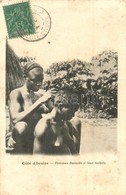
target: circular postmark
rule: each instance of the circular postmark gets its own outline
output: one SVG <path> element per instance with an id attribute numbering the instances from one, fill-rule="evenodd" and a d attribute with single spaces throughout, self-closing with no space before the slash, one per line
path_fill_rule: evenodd
<path id="1" fill-rule="evenodd" d="M 32 15 L 34 23 L 35 31 L 35 33 L 34 34 L 24 35 L 23 34 L 23 30 L 19 32 L 18 32 L 21 38 L 22 38 L 27 41 L 32 42 L 38 41 L 45 38 L 48 34 L 51 28 L 51 18 L 48 12 L 43 8 L 39 6 L 33 5 L 32 4 L 31 9 Z"/>

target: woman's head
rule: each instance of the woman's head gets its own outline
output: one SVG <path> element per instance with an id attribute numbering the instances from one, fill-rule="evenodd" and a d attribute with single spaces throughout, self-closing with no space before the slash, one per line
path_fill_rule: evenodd
<path id="1" fill-rule="evenodd" d="M 26 82 L 26 83 L 28 90 L 38 91 L 40 88 L 42 84 L 43 78 L 43 68 L 38 64 L 34 62 L 30 63 L 29 63 L 25 65 L 24 70 L 24 75 Z"/>
<path id="2" fill-rule="evenodd" d="M 80 98 L 79 99 L 79 94 L 78 94 L 75 92 L 71 90 L 67 90 L 66 89 L 62 90 L 58 91 L 58 92 L 55 97 L 54 100 L 54 106 L 58 108 L 59 110 L 60 115 L 61 115 L 64 120 L 70 120 L 74 115 L 77 110 L 78 110 L 79 106 Z"/>

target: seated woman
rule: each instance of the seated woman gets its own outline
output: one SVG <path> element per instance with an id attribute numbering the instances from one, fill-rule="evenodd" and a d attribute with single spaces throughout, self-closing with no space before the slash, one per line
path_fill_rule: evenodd
<path id="1" fill-rule="evenodd" d="M 57 94 L 54 99 L 54 106 L 51 112 L 47 114 L 41 119 L 39 121 L 36 126 L 34 135 L 35 135 L 33 150 L 34 155 L 35 154 L 78 154 L 79 152 L 80 145 L 81 127 L 81 123 L 79 119 L 75 119 L 75 118 L 71 121 L 70 121 L 73 117 L 79 106 L 79 96 L 75 93 L 74 93 L 69 90 L 60 90 Z"/>
<path id="2" fill-rule="evenodd" d="M 35 62 L 29 62 L 24 68 L 24 72 L 25 84 L 21 87 L 15 89 L 10 93 L 9 100 L 10 119 L 13 127 L 11 130 L 11 135 L 10 135 L 8 140 L 7 141 L 7 146 L 11 149 L 13 149 L 13 153 L 20 154 L 31 154 L 33 153 L 34 131 L 36 125 L 40 119 L 41 118 L 41 114 L 45 112 L 48 112 L 48 109 L 46 109 L 45 102 L 47 102 L 47 100 L 51 98 L 51 96 L 55 94 L 57 92 L 53 89 L 51 89 L 42 94 L 40 92 L 44 76 L 43 73 L 43 69 L 40 65 Z"/>

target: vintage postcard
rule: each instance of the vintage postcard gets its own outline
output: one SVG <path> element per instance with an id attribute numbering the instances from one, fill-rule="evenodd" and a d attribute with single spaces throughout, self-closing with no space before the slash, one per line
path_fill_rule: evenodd
<path id="1" fill-rule="evenodd" d="M 126 143 L 126 106 L 125 102 L 126 96 L 125 84 L 126 62 L 126 0 L 53 0 L 7 0 L 5 1 L 0 1 L 0 43 L 1 63 L 0 76 L 1 80 L 0 85 L 0 125 L 1 129 L 0 152 L 0 163 L 1 173 L 0 194 L 17 195 L 59 194 L 63 195 L 67 194 L 74 195 L 126 195 L 125 180 L 125 167 L 126 159 L 125 155 Z"/>

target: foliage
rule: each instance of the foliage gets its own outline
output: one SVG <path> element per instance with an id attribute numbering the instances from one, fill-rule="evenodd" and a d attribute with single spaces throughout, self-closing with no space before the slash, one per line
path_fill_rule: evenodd
<path id="1" fill-rule="evenodd" d="M 76 89 L 80 91 L 84 89 L 84 87 L 83 86 L 86 81 L 87 78 L 89 77 L 89 78 L 93 75 L 94 75 L 90 69 L 90 65 L 84 61 L 78 60 L 78 59 L 76 60 L 68 61 L 56 63 L 53 63 L 47 71 L 45 72 L 46 76 L 46 81 L 44 85 L 47 88 L 45 89 L 52 87 L 52 86 L 60 89 L 62 87 L 66 87 L 70 86 L 74 89 Z M 85 74 L 85 78 L 84 76 Z"/>
<path id="2" fill-rule="evenodd" d="M 112 51 L 108 50 L 110 51 L 105 51 L 98 55 L 93 57 L 89 63 L 76 59 L 69 61 L 54 63 L 49 67 L 45 73 L 46 77 L 43 86 L 46 90 L 53 87 L 59 89 L 63 87 L 70 87 L 74 89 L 75 89 L 81 93 L 81 97 L 80 108 L 81 112 L 86 113 L 86 116 L 84 113 L 84 117 L 92 118 L 95 117 L 104 118 L 117 117 L 117 81 L 118 77 L 117 73 L 118 69 L 117 67 L 118 63 L 118 57 L 117 52 Z"/>
<path id="3" fill-rule="evenodd" d="M 91 65 L 92 63 L 94 67 L 95 68 L 99 67 L 100 74 L 97 80 L 98 82 L 98 79 L 101 80 L 101 85 L 99 89 L 98 91 L 97 89 L 97 93 L 99 93 L 100 105 L 100 112 L 106 113 L 108 117 L 117 117 L 117 89 L 118 71 L 118 57 L 117 52 L 111 51 L 105 51 L 103 52 L 97 56 L 93 57 L 91 61 Z"/>

